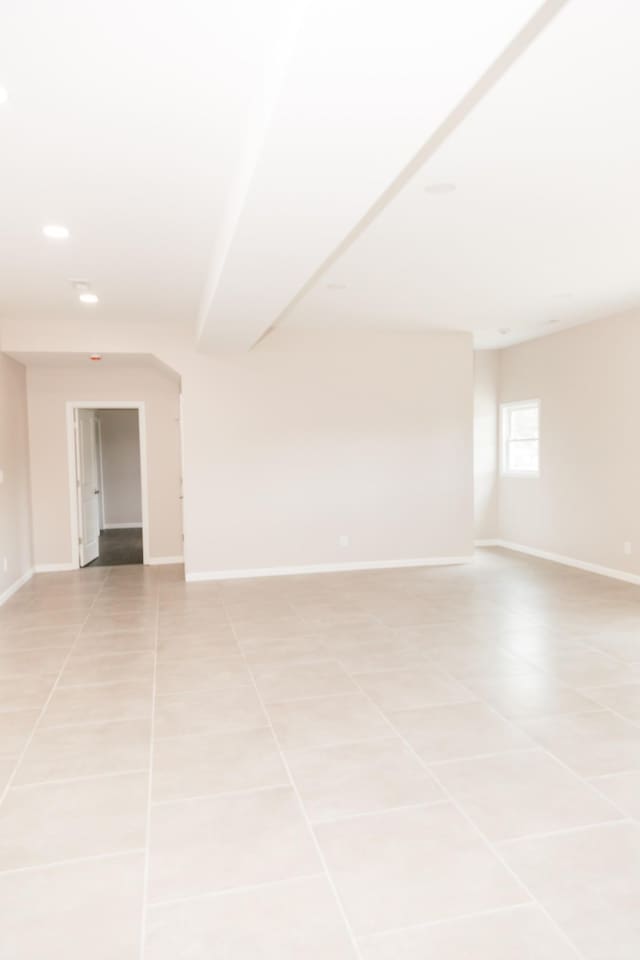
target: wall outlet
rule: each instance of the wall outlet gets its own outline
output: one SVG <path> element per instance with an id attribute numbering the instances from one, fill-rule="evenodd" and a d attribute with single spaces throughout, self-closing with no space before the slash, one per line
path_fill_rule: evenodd
<path id="1" fill-rule="evenodd" d="M 339 538 L 339 546 L 342 548 L 347 548 L 349 545 L 349 536 L 347 535 L 341 535 Z"/>
<path id="2" fill-rule="evenodd" d="M 8 569 L 8 558 L 5 556 L 3 559 L 3 572 L 7 573 Z"/>
<path id="3" fill-rule="evenodd" d="M 623 551 L 625 555 L 631 555 L 632 553 L 632 545 L 630 541 L 625 541 L 623 545 Z"/>

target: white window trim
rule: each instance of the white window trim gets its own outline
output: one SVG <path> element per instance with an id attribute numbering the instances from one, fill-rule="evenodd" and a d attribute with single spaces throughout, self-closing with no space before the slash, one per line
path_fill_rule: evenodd
<path id="1" fill-rule="evenodd" d="M 541 402 L 539 398 L 531 398 L 526 400 L 500 403 L 500 475 L 506 477 L 535 479 L 540 477 L 540 433 L 541 411 Z M 507 469 L 508 460 L 507 455 L 508 440 L 507 419 L 508 415 L 511 410 L 534 405 L 538 406 L 539 424 L 538 449 L 538 470 L 511 470 Z"/>

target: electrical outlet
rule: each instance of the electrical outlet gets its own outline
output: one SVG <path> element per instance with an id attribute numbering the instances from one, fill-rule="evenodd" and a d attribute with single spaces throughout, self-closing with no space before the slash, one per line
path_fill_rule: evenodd
<path id="1" fill-rule="evenodd" d="M 5 556 L 3 559 L 3 572 L 7 573 L 8 569 L 8 558 Z"/>
<path id="2" fill-rule="evenodd" d="M 623 551 L 625 555 L 631 555 L 632 553 L 632 545 L 630 541 L 625 541 L 623 545 Z"/>
<path id="3" fill-rule="evenodd" d="M 342 548 L 347 548 L 349 545 L 349 539 L 348 535 L 341 535 L 339 538 L 339 546 Z"/>

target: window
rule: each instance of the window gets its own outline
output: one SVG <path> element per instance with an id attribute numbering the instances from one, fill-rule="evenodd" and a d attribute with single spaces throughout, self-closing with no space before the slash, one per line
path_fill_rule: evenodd
<path id="1" fill-rule="evenodd" d="M 502 471 L 503 475 L 522 476 L 539 476 L 539 418 L 540 404 L 538 400 L 502 404 Z"/>

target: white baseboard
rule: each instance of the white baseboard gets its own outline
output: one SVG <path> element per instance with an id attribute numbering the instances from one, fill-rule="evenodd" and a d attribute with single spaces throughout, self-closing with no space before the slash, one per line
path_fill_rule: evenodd
<path id="1" fill-rule="evenodd" d="M 496 540 L 493 545 L 509 550 L 560 564 L 603 576 L 637 585 L 640 585 L 640 575 L 600 565 L 579 560 L 554 553 L 503 540 Z"/>
<path id="2" fill-rule="evenodd" d="M 501 545 L 501 541 L 497 539 L 479 539 L 474 541 L 474 547 L 488 547 L 499 546 Z"/>
<path id="3" fill-rule="evenodd" d="M 29 570 L 7 588 L 0 595 L 0 607 L 23 586 L 32 578 L 34 571 L 32 567 Z"/>
<path id="4" fill-rule="evenodd" d="M 124 523 L 108 524 L 104 524 L 102 528 L 103 530 L 122 529 L 142 529 L 142 522 L 135 522 L 133 523 Z"/>
<path id="5" fill-rule="evenodd" d="M 158 565 L 181 564 L 184 562 L 183 556 L 168 556 L 166 557 L 153 557 L 149 558 L 146 562 L 147 565 Z"/>
<path id="6" fill-rule="evenodd" d="M 75 570 L 79 569 L 72 563 L 56 563 L 52 564 L 39 564 L 35 566 L 34 571 L 36 573 L 41 573 L 62 572 Z"/>
<path id="7" fill-rule="evenodd" d="M 403 560 L 375 561 L 368 561 L 276 567 L 195 572 L 187 573 L 185 579 L 189 582 L 269 577 L 278 576 L 289 576 L 324 573 L 358 571 L 409 567 L 438 566 L 471 563 L 474 557 L 470 555 L 455 557 L 420 558 Z"/>

